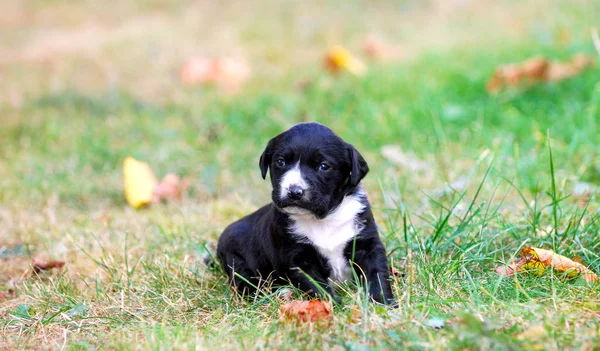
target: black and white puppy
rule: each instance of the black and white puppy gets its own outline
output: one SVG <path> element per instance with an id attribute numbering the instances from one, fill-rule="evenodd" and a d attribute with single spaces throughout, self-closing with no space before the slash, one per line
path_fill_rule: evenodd
<path id="1" fill-rule="evenodd" d="M 242 293 L 251 293 L 267 279 L 280 283 L 289 283 L 314 296 L 326 293 L 337 299 L 330 283 L 343 281 L 355 275 L 368 284 L 369 295 L 379 303 L 390 304 L 394 302 L 389 280 L 389 271 L 385 249 L 378 232 L 366 195 L 360 186 L 360 182 L 369 170 L 367 163 L 353 146 L 345 142 L 326 126 L 316 123 L 301 123 L 270 140 L 260 159 L 260 168 L 264 179 L 269 169 L 272 186 L 272 202 L 253 213 L 233 223 L 226 228 L 219 239 L 217 253 L 219 259 L 234 286 Z"/>

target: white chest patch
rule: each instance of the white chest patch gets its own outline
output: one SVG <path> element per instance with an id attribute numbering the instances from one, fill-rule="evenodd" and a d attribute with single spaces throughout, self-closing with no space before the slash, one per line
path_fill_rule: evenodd
<path id="1" fill-rule="evenodd" d="M 332 270 L 330 278 L 336 281 L 343 281 L 347 279 L 350 272 L 350 268 L 348 260 L 344 257 L 344 250 L 348 242 L 352 240 L 363 230 L 363 224 L 358 222 L 358 214 L 364 210 L 365 206 L 359 199 L 365 195 L 362 191 L 357 194 L 345 197 L 337 209 L 326 217 L 320 220 L 309 214 L 289 214 L 293 222 L 291 228 L 292 232 L 304 241 L 310 243 L 328 260 Z"/>

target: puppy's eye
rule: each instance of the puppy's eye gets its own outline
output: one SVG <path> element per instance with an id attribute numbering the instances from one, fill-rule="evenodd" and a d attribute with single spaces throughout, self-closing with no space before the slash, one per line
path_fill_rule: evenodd
<path id="1" fill-rule="evenodd" d="M 318 169 L 321 171 L 326 171 L 330 169 L 330 166 L 325 163 L 322 163 L 320 164 Z"/>
<path id="2" fill-rule="evenodd" d="M 285 167 L 286 163 L 284 159 L 280 158 L 281 159 L 277 159 L 276 162 L 277 166 L 281 167 Z"/>

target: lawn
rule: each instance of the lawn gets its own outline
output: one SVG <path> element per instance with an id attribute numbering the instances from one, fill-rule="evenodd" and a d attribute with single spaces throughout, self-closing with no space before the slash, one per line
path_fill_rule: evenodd
<path id="1" fill-rule="evenodd" d="M 0 35 L 1 61 L 2 89 L 0 101 L 0 349 L 138 350 L 191 349 L 287 349 L 584 350 L 600 350 L 600 283 L 591 284 L 546 270 L 541 276 L 529 272 L 502 279 L 494 269 L 513 260 L 527 245 L 549 249 L 568 257 L 576 257 L 600 275 L 600 65 L 570 79 L 489 95 L 484 86 L 498 64 L 540 55 L 563 60 L 580 51 L 596 56 L 589 29 L 598 23 L 599 4 L 584 1 L 470 2 L 454 12 L 437 3 L 379 1 L 363 12 L 363 3 L 352 1 L 338 9 L 333 3 L 289 4 L 280 8 L 277 16 L 254 21 L 245 17 L 232 24 L 246 4 L 216 6 L 185 1 L 127 3 L 114 8 L 88 1 L 70 5 L 62 1 L 9 1 L 4 7 L 15 19 L 2 25 L 20 35 Z M 261 178 L 257 160 L 269 139 L 298 122 L 317 121 L 327 125 L 360 150 L 372 169 L 364 181 L 392 265 L 399 271 L 392 284 L 400 307 L 392 310 L 369 302 L 362 289 L 352 282 L 339 286 L 344 303 L 335 307 L 331 325 L 279 322 L 280 290 L 268 289 L 248 300 L 232 292 L 221 270 L 204 266 L 203 257 L 212 251 L 224 226 L 270 201 L 270 183 Z M 180 86 L 173 71 L 192 46 L 205 44 L 216 54 L 234 46 L 254 59 L 254 78 L 238 93 L 226 96 L 211 88 Z M 128 207 L 123 196 L 122 162 L 128 155 L 149 163 L 159 177 L 169 172 L 191 177 L 192 184 L 182 200 L 136 210 Z M 357 38 L 370 29 L 387 33 L 405 48 L 403 60 L 372 64 L 363 77 L 327 74 L 320 63 L 323 51 L 337 40 L 358 52 Z M 94 36 L 98 41 L 43 51 L 40 39 L 67 34 L 88 21 L 95 23 Z M 188 9 L 203 9 L 201 27 L 232 28 L 235 45 L 225 39 L 218 48 L 205 31 L 190 39 L 196 25 L 188 17 Z M 32 260 L 64 260 L 64 268 L 32 273 Z M 314 14 L 325 34 L 298 32 Z M 407 157 L 403 162 L 390 158 L 381 148 L 398 146 Z M 429 325 L 434 317 L 445 321 L 441 331 Z M 124 31 L 110 27 L 132 18 Z M 54 35 L 44 32 L 53 24 L 61 28 Z M 98 70 L 119 73 L 116 81 Z M 291 18 L 294 30 L 281 30 Z M 214 10 L 223 16 L 210 22 Z M 389 9 L 405 20 L 399 24 Z M 181 44 L 178 53 L 167 51 Z"/>

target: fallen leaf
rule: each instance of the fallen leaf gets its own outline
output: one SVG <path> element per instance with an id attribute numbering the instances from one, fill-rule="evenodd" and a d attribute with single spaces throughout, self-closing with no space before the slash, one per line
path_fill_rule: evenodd
<path id="1" fill-rule="evenodd" d="M 193 85 L 211 85 L 219 87 L 227 92 L 231 92 L 240 88 L 249 78 L 251 73 L 250 66 L 245 58 L 236 56 L 208 58 L 207 57 L 197 56 L 190 59 L 180 67 L 180 79 L 184 84 Z"/>
<path id="2" fill-rule="evenodd" d="M 333 317 L 332 307 L 330 303 L 314 299 L 309 301 L 293 301 L 281 306 L 279 312 L 279 318 L 283 321 L 293 321 L 305 323 L 312 323 L 320 321 L 325 321 L 330 322 Z"/>
<path id="3" fill-rule="evenodd" d="M 383 61 L 387 60 L 398 59 L 402 57 L 402 51 L 399 47 L 391 45 L 385 41 L 380 37 L 376 35 L 371 34 L 366 37 L 362 40 L 361 47 L 364 54 L 368 57 L 374 60 Z"/>
<path id="4" fill-rule="evenodd" d="M 123 170 L 124 174 L 124 180 L 125 196 L 129 205 L 134 208 L 139 208 L 151 204 L 158 203 L 166 199 L 180 199 L 191 183 L 191 178 L 185 177 L 182 179 L 174 173 L 168 173 L 159 183 L 149 165 L 143 162 L 136 160 L 131 157 L 127 157 L 124 162 Z"/>
<path id="5" fill-rule="evenodd" d="M 496 272 L 502 276 L 506 277 L 522 271 L 531 271 L 540 275 L 543 273 L 546 268 L 551 268 L 567 277 L 572 278 L 582 276 L 585 281 L 591 283 L 598 281 L 598 276 L 587 267 L 564 256 L 559 255 L 550 250 L 531 247 L 527 247 L 522 249 L 520 253 L 522 257 L 507 266 L 501 266 L 496 268 Z"/>
<path id="6" fill-rule="evenodd" d="M 61 269 L 65 264 L 65 262 L 63 261 L 49 260 L 51 261 L 41 261 L 35 260 L 32 262 L 33 272 L 38 273 L 42 271 L 54 269 L 53 268 Z"/>
<path id="7" fill-rule="evenodd" d="M 213 62 L 211 59 L 204 57 L 193 57 L 180 67 L 180 79 L 183 83 L 188 84 L 199 84 L 214 83 L 216 79 L 215 79 Z"/>
<path id="8" fill-rule="evenodd" d="M 334 73 L 338 73 L 342 71 L 346 71 L 358 76 L 364 74 L 366 70 L 366 66 L 358 59 L 352 55 L 349 51 L 344 48 L 340 46 L 335 46 L 328 51 L 325 58 L 325 66 L 330 72 Z"/>
<path id="9" fill-rule="evenodd" d="M 522 265 L 527 261 L 523 258 L 521 258 L 506 266 L 500 266 L 495 269 L 498 274 L 504 277 L 512 276 L 512 275 L 521 270 Z"/>
<path id="10" fill-rule="evenodd" d="M 155 196 L 159 198 L 177 198 L 177 199 L 181 197 L 180 184 L 181 182 L 179 177 L 176 174 L 170 173 L 163 178 L 154 191 Z"/>
<path id="11" fill-rule="evenodd" d="M 561 62 L 555 61 L 551 61 L 542 56 L 536 56 L 519 63 L 500 65 L 496 68 L 493 75 L 488 81 L 486 85 L 488 92 L 495 93 L 506 87 L 525 87 L 544 82 L 557 82 L 574 76 L 582 72 L 589 67 L 593 66 L 595 62 L 591 57 L 583 53 L 578 53 L 573 56 L 571 60 Z"/>
<path id="12" fill-rule="evenodd" d="M 143 162 L 136 160 L 131 157 L 127 157 L 124 162 L 123 170 L 124 176 L 125 197 L 129 205 L 134 208 L 138 208 L 150 204 L 154 198 L 154 191 L 158 183 L 156 178 L 149 165 Z"/>

